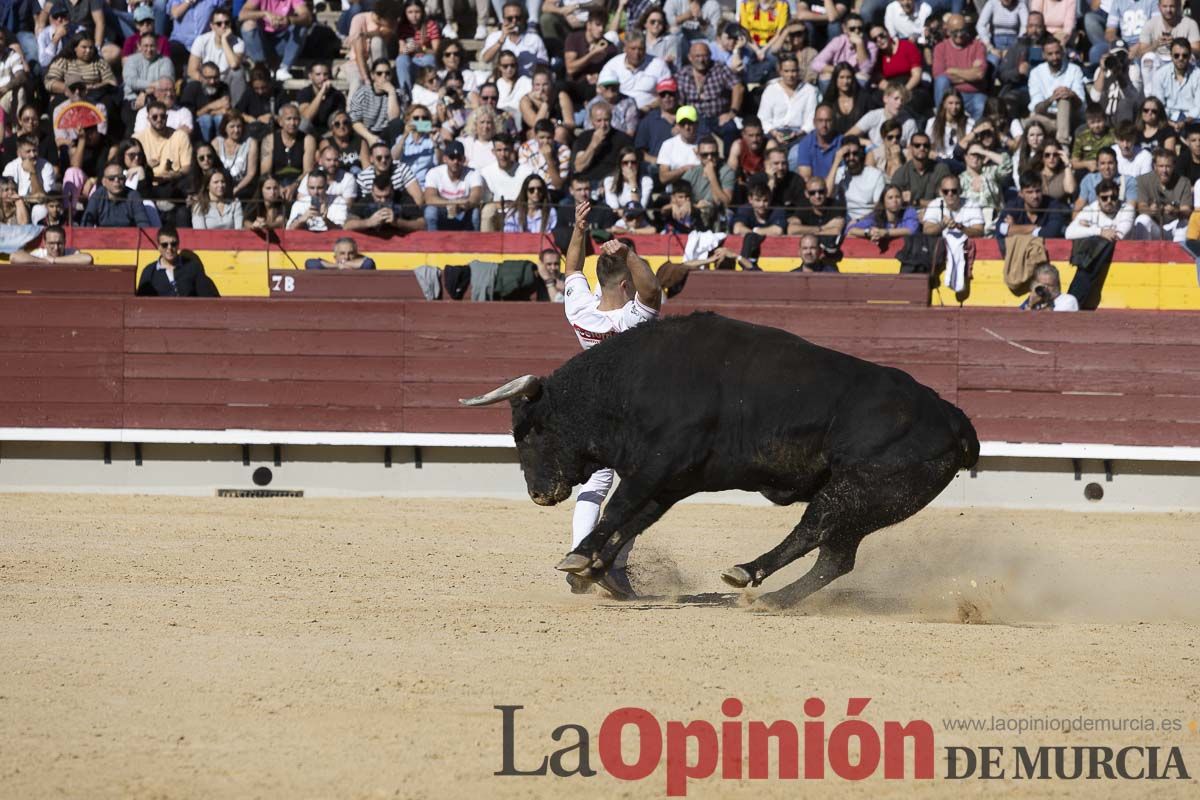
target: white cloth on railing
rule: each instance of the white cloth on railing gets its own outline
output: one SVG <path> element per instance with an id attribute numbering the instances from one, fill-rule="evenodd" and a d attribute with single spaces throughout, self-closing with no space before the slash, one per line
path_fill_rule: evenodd
<path id="1" fill-rule="evenodd" d="M 946 264 L 943 280 L 945 286 L 957 293 L 965 290 L 967 286 L 967 259 L 966 248 L 968 239 L 964 232 L 957 229 L 946 229 L 941 233 L 946 247 Z"/>
<path id="2" fill-rule="evenodd" d="M 716 248 L 720 246 L 727 234 L 704 231 L 692 231 L 688 236 L 685 246 L 684 255 L 684 261 L 700 260 L 708 257 Z"/>

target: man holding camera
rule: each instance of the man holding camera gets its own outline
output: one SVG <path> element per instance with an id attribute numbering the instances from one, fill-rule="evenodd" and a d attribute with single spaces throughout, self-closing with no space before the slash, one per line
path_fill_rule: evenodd
<path id="1" fill-rule="evenodd" d="M 1046 261 L 1035 268 L 1030 296 L 1019 307 L 1025 310 L 1038 311 L 1046 310 L 1071 312 L 1079 310 L 1079 304 L 1074 296 L 1062 293 L 1060 275 L 1058 269 Z"/>
<path id="2" fill-rule="evenodd" d="M 1185 239 L 1188 220 L 1193 210 L 1193 191 L 1186 179 L 1175 174 L 1176 155 L 1168 150 L 1159 147 L 1153 154 L 1153 171 L 1139 177 L 1137 183 L 1138 198 L 1136 208 L 1137 213 L 1132 238 L 1138 240 L 1159 240 L 1174 241 L 1182 243 Z"/>

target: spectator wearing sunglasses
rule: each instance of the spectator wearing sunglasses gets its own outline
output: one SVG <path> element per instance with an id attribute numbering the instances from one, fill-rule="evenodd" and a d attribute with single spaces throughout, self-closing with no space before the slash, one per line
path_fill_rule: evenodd
<path id="1" fill-rule="evenodd" d="M 923 232 L 928 235 L 940 236 L 945 230 L 959 230 L 969 238 L 978 238 L 983 236 L 985 231 L 985 221 L 983 213 L 979 206 L 963 199 L 959 178 L 952 175 L 943 178 L 939 186 L 939 198 L 928 205 L 922 216 Z"/>
<path id="2" fill-rule="evenodd" d="M 522 74 L 528 74 L 535 63 L 549 64 L 549 58 L 545 43 L 537 33 L 528 29 L 528 17 L 525 7 L 518 3 L 506 2 L 501 9 L 501 29 L 488 35 L 479 54 L 479 60 L 490 63 L 494 62 L 501 52 L 509 52 L 516 56 L 522 65 Z"/>
<path id="3" fill-rule="evenodd" d="M 219 291 L 205 271 L 202 263 L 194 253 L 181 251 L 178 231 L 172 227 L 164 226 L 159 229 L 157 239 L 159 250 L 159 257 L 144 268 L 139 279 L 136 294 L 140 296 L 189 297 L 220 297 Z"/>
<path id="4" fill-rule="evenodd" d="M 890 183 L 900 189 L 905 203 L 918 208 L 924 208 L 932 201 L 940 197 L 939 188 L 945 178 L 951 175 L 951 171 L 946 164 L 932 158 L 932 141 L 929 133 L 917 132 L 909 140 L 909 159 L 895 171 Z"/>
<path id="5" fill-rule="evenodd" d="M 371 65 L 371 83 L 360 86 L 352 97 L 348 111 L 355 131 L 371 145 L 378 141 L 389 122 L 401 116 L 401 105 L 394 82 L 394 75 L 391 63 L 388 59 L 380 58 L 373 61 Z"/>
<path id="6" fill-rule="evenodd" d="M 1067 228 L 1065 235 L 1067 239 L 1077 239 L 1098 236 L 1113 242 L 1122 240 L 1128 236 L 1132 230 L 1135 219 L 1134 207 L 1129 203 L 1121 201 L 1119 185 L 1112 179 L 1104 179 L 1097 184 L 1095 194 L 1096 199 L 1085 206 Z"/>

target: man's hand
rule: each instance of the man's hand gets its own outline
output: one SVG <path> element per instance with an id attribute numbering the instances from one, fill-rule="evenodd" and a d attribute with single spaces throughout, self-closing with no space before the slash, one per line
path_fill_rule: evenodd
<path id="1" fill-rule="evenodd" d="M 606 254 L 623 258 L 627 255 L 628 247 L 619 240 L 614 238 L 603 243 L 600 248 L 602 254 Z"/>
<path id="2" fill-rule="evenodd" d="M 1099 236 L 1110 242 L 1116 242 L 1119 238 L 1118 234 L 1115 228 L 1106 228 L 1100 231 Z"/>
<path id="3" fill-rule="evenodd" d="M 590 201 L 586 200 L 576 205 L 575 214 L 575 227 L 582 232 L 588 231 L 588 217 L 591 207 Z"/>

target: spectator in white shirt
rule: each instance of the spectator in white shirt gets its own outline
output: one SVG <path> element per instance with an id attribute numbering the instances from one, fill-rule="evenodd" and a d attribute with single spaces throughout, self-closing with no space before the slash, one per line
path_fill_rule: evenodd
<path id="1" fill-rule="evenodd" d="M 890 35 L 894 38 L 916 40 L 923 35 L 925 22 L 932 13 L 932 8 L 929 3 L 923 1 L 918 3 L 917 0 L 893 0 L 886 8 L 884 18 L 884 25 Z"/>
<path id="2" fill-rule="evenodd" d="M 1034 271 L 1030 295 L 1021 305 L 1022 309 L 1035 311 L 1046 310 L 1069 312 L 1079 312 L 1079 302 L 1073 295 L 1062 293 L 1060 275 L 1058 269 L 1047 262 L 1037 266 Z"/>
<path id="3" fill-rule="evenodd" d="M 624 44 L 626 52 L 609 60 L 600 71 L 599 80 L 603 81 L 606 77 L 615 76 L 620 83 L 621 94 L 633 98 L 643 113 L 657 102 L 656 87 L 659 81 L 672 77 L 670 70 L 662 59 L 647 55 L 644 35 L 635 30 L 626 33 Z"/>
<path id="4" fill-rule="evenodd" d="M 697 135 L 698 117 L 696 109 L 691 106 L 682 106 L 676 110 L 676 123 L 679 133 L 665 141 L 656 155 L 660 182 L 666 185 L 679 178 L 691 167 L 700 164 L 697 148 L 698 144 Z"/>
<path id="5" fill-rule="evenodd" d="M 492 141 L 495 161 L 479 171 L 486 189 L 487 200 L 482 207 L 479 230 L 488 232 L 502 229 L 504 217 L 511 208 L 511 204 L 516 201 L 525 180 L 532 171 L 528 166 L 519 164 L 516 157 L 516 146 L 512 137 L 503 133 L 497 135 Z"/>
<path id="6" fill-rule="evenodd" d="M 526 9 L 518 2 L 506 2 L 501 9 L 501 29 L 488 35 L 479 54 L 479 60 L 490 63 L 495 61 L 500 52 L 504 51 L 513 53 L 521 63 L 522 74 L 529 74 L 535 63 L 549 64 L 549 58 L 545 43 L 537 33 L 527 29 L 528 19 Z"/>
<path id="7" fill-rule="evenodd" d="M 781 144 L 787 145 L 813 129 L 815 110 L 819 100 L 817 89 L 812 84 L 800 82 L 801 73 L 797 59 L 791 54 L 782 57 L 779 62 L 779 78 L 770 82 L 763 92 L 759 107 L 759 118 L 763 125 L 764 132 Z"/>
<path id="8" fill-rule="evenodd" d="M 1081 119 L 1085 100 L 1085 93 L 1082 70 L 1079 66 L 1068 61 L 1062 44 L 1056 40 L 1048 40 L 1042 49 L 1046 61 L 1034 68 L 1029 75 L 1030 115 L 1056 130 L 1056 138 L 1062 144 L 1069 145 L 1075 128 Z"/>
<path id="9" fill-rule="evenodd" d="M 295 200 L 292 206 L 287 225 L 287 230 L 296 230 L 305 229 L 318 232 L 339 229 L 344 226 L 348 217 L 348 208 L 342 196 L 332 197 L 327 194 L 328 179 L 324 172 L 316 169 L 306 177 L 309 198 Z"/>
<path id="10" fill-rule="evenodd" d="M 1200 69 L 1193 63 L 1191 47 L 1185 38 L 1175 38 L 1172 42 L 1170 51 L 1171 63 L 1161 65 L 1148 83 L 1148 94 L 1161 100 L 1165 107 L 1168 121 L 1178 130 L 1186 123 L 1200 118 Z"/>
<path id="11" fill-rule="evenodd" d="M 985 229 L 985 219 L 981 208 L 971 201 L 963 202 L 960 179 L 954 176 L 947 176 L 942 179 L 939 185 L 939 198 L 930 202 L 922 216 L 923 232 L 929 235 L 939 235 L 948 228 L 960 229 L 968 238 L 983 237 Z"/>
<path id="12" fill-rule="evenodd" d="M 1096 200 L 1083 208 L 1067 228 L 1065 237 L 1072 240 L 1097 236 L 1113 242 L 1125 239 L 1133 228 L 1135 217 L 1134 209 L 1130 204 L 1121 202 L 1119 186 L 1114 180 L 1104 179 L 1096 187 Z"/>

